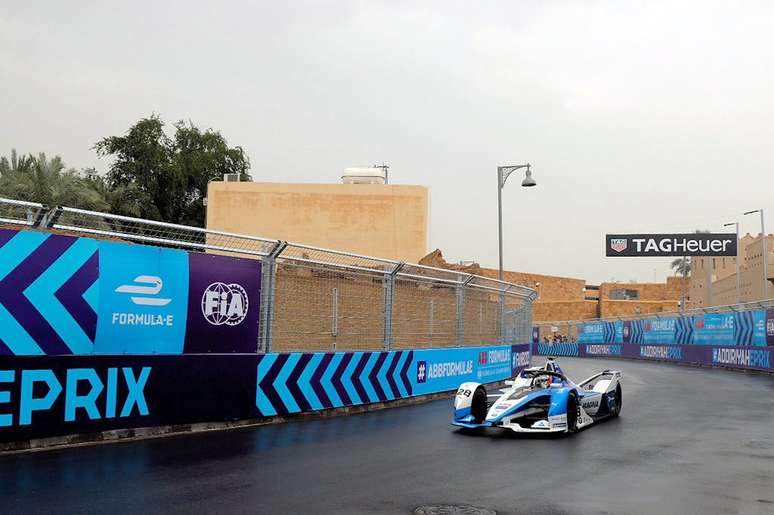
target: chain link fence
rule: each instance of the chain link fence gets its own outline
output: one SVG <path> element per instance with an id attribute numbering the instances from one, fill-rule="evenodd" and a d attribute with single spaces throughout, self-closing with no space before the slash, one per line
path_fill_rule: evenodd
<path id="1" fill-rule="evenodd" d="M 251 236 L 64 207 L 54 207 L 0 198 L 0 227 L 37 230 L 175 248 L 191 252 L 207 252 L 259 260 L 262 264 L 261 304 L 259 349 L 263 351 L 368 350 L 528 343 L 532 337 L 532 303 L 538 294 L 528 287 L 459 272 Z"/>

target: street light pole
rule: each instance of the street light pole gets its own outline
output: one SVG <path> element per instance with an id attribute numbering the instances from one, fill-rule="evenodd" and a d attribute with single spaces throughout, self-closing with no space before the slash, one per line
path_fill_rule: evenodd
<path id="1" fill-rule="evenodd" d="M 723 227 L 735 226 L 736 237 L 737 241 L 736 269 L 736 278 L 737 300 L 737 305 L 741 304 L 740 277 L 740 252 L 739 229 L 739 222 L 725 223 Z"/>
<path id="2" fill-rule="evenodd" d="M 763 288 L 761 300 L 767 300 L 768 294 L 768 258 L 767 239 L 764 224 L 764 211 L 762 207 L 761 209 L 745 212 L 744 215 L 748 215 L 756 213 L 760 213 L 762 244 Z"/>
<path id="3" fill-rule="evenodd" d="M 502 200 L 502 190 L 509 176 L 515 171 L 521 169 L 526 168 L 525 177 L 522 183 L 522 187 L 532 187 L 536 185 L 536 181 L 532 178 L 531 171 L 531 165 L 528 163 L 523 165 L 507 166 L 498 166 L 497 172 L 498 190 L 498 233 L 499 255 L 498 279 L 503 282 L 503 245 Z"/>

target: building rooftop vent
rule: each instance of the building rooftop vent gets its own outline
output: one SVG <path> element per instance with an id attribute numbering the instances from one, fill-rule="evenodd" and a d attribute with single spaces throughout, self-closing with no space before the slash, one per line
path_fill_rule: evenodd
<path id="1" fill-rule="evenodd" d="M 224 174 L 223 175 L 223 181 L 226 182 L 240 182 L 240 174 L 236 173 L 226 173 Z"/>
<path id="2" fill-rule="evenodd" d="M 389 166 L 385 165 L 379 165 L 381 166 L 361 167 L 350 167 L 345 169 L 341 179 L 344 184 L 388 184 L 388 174 Z"/>

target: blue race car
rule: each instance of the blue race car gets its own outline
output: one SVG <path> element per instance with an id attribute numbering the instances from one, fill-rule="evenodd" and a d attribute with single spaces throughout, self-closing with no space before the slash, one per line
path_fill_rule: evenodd
<path id="1" fill-rule="evenodd" d="M 492 427 L 527 433 L 571 433 L 608 417 L 616 417 L 621 413 L 622 404 L 621 371 L 606 370 L 595 375 L 578 384 L 573 383 L 564 374 L 554 358 L 548 357 L 544 368 L 536 367 L 524 369 L 513 381 L 506 381 L 507 388 L 500 390 L 500 394 L 488 395 L 484 385 L 473 382 L 462 383 L 455 395 L 453 425 L 470 429 Z M 497 399 L 489 403 L 489 398 Z"/>

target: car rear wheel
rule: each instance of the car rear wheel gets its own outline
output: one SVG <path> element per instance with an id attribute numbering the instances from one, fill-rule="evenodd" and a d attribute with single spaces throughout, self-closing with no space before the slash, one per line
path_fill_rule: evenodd
<path id="1" fill-rule="evenodd" d="M 570 433 L 577 431 L 578 408 L 578 404 L 576 394 L 573 392 L 571 392 L 568 397 L 567 404 L 567 410 L 566 414 L 567 424 L 567 432 Z"/>
<path id="2" fill-rule="evenodd" d="M 622 407 L 622 389 L 619 383 L 616 388 L 614 397 L 615 403 L 614 409 L 610 412 L 612 417 L 616 417 L 620 414 Z"/>

